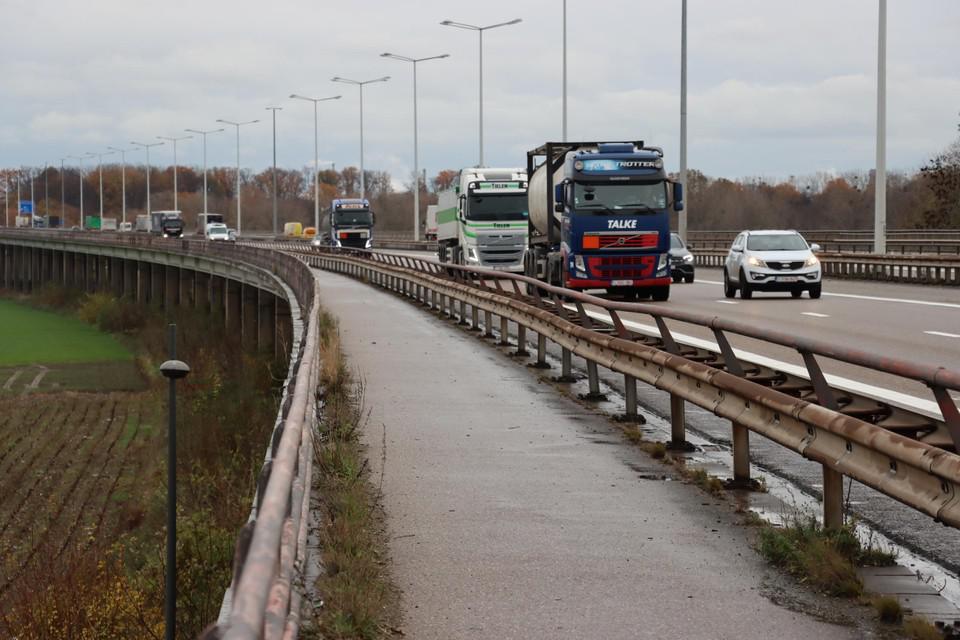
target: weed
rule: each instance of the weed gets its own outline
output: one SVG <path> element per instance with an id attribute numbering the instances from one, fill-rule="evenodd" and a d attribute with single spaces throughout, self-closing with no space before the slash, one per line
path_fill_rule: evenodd
<path id="1" fill-rule="evenodd" d="M 877 611 L 880 620 L 885 623 L 892 624 L 901 622 L 903 618 L 903 610 L 899 602 L 896 598 L 889 596 L 880 596 L 872 599 L 872 604 Z"/>
<path id="2" fill-rule="evenodd" d="M 680 467 L 682 475 L 702 489 L 712 495 L 717 496 L 723 495 L 724 489 L 723 481 L 716 477 L 709 475 L 703 468 L 690 469 L 684 466 Z"/>
<path id="3" fill-rule="evenodd" d="M 913 640 L 943 640 L 944 636 L 942 632 L 934 625 L 922 618 L 918 617 L 909 617 L 904 620 L 902 628 L 905 635 Z"/>
<path id="4" fill-rule="evenodd" d="M 645 442 L 640 445 L 643 450 L 655 459 L 662 460 L 666 457 L 667 449 L 666 444 L 662 442 Z"/>

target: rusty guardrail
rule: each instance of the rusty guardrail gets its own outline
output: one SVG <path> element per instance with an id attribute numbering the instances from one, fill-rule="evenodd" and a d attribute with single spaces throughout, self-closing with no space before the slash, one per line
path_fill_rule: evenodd
<path id="1" fill-rule="evenodd" d="M 912 229 L 888 230 L 886 237 L 887 254 L 915 254 L 960 255 L 960 230 Z M 873 253 L 873 230 L 836 230 L 824 229 L 800 231 L 809 242 L 819 243 L 827 251 L 842 253 Z M 723 250 L 728 248 L 739 231 L 727 230 L 688 230 L 687 239 L 694 250 Z"/>
<path id="2" fill-rule="evenodd" d="M 960 286 L 960 256 L 936 255 L 916 255 L 848 253 L 818 253 L 824 276 L 834 278 L 898 282 L 916 284 L 931 284 L 953 286 Z M 694 248 L 695 266 L 722 268 L 728 254 L 728 250 L 701 250 Z"/>
<path id="3" fill-rule="evenodd" d="M 615 302 L 548 285 L 523 276 L 478 268 L 443 264 L 406 255 L 319 249 L 306 254 L 305 260 L 317 267 L 349 275 L 396 292 L 493 335 L 495 315 L 500 317 L 500 344 L 506 344 L 511 321 L 515 325 L 517 353 L 526 355 L 527 331 L 537 332 L 537 362 L 545 365 L 547 340 L 561 346 L 563 377 L 571 375 L 571 355 L 586 359 L 590 393 L 599 393 L 598 365 L 624 376 L 628 415 L 636 415 L 636 382 L 644 382 L 671 393 L 672 446 L 685 446 L 684 402 L 690 402 L 732 421 L 735 483 L 750 483 L 749 431 L 759 434 L 822 465 L 824 523 L 835 527 L 843 522 L 843 476 L 847 476 L 951 526 L 960 528 L 960 457 L 955 452 L 960 441 L 960 415 L 949 392 L 960 390 L 960 372 L 881 357 L 819 341 L 758 329 L 748 324 L 683 312 L 664 306 Z M 931 389 L 942 416 L 913 416 L 832 389 L 821 370 L 817 357 L 833 359 L 923 383 Z M 778 376 L 740 360 L 728 341 L 728 332 L 793 348 L 801 355 L 809 376 L 802 386 L 789 376 Z M 667 319 L 711 328 L 719 348 L 708 358 L 701 350 L 682 347 L 671 335 Z M 627 330 L 620 316 L 624 311 L 652 316 L 660 332 L 655 338 Z M 597 320 L 595 308 L 607 321 Z"/>

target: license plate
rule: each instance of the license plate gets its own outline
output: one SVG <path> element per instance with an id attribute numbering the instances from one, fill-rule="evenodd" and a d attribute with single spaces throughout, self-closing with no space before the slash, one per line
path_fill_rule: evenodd
<path id="1" fill-rule="evenodd" d="M 778 276 L 777 279 L 778 282 L 790 283 L 799 281 L 799 276 Z"/>
<path id="2" fill-rule="evenodd" d="M 632 280 L 612 280 L 611 285 L 614 286 L 632 286 L 635 282 Z"/>

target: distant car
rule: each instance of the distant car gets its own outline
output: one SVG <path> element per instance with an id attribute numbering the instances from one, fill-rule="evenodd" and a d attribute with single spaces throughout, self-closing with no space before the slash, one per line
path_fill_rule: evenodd
<path id="1" fill-rule="evenodd" d="M 814 299 L 820 298 L 822 289 L 821 278 L 822 272 L 818 258 L 814 254 L 821 249 L 817 244 L 809 245 L 798 232 L 790 230 L 755 230 L 741 232 L 734 241 L 725 262 L 723 277 L 724 294 L 728 298 L 733 298 L 739 290 L 742 299 L 751 299 L 753 291 L 773 291 L 788 292 L 795 298 L 799 298 L 805 290 Z"/>
<path id="2" fill-rule="evenodd" d="M 695 272 L 694 261 L 694 257 L 677 233 L 671 233 L 671 243 L 669 252 L 670 270 L 673 282 L 676 283 L 683 281 L 690 283 L 694 282 Z"/>
<path id="3" fill-rule="evenodd" d="M 121 222 L 118 226 L 118 232 L 131 232 L 133 229 L 133 224 L 130 222 Z"/>
<path id="4" fill-rule="evenodd" d="M 232 241 L 236 241 L 237 239 L 237 235 L 238 235 L 236 230 L 232 228 L 228 228 L 227 232 L 228 234 L 228 240 Z"/>
<path id="5" fill-rule="evenodd" d="M 206 225 L 205 232 L 205 239 L 212 241 L 229 241 L 229 231 L 225 224 L 221 223 L 210 223 Z"/>

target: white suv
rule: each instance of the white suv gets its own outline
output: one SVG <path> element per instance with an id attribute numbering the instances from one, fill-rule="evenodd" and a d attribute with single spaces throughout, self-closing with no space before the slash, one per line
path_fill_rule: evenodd
<path id="1" fill-rule="evenodd" d="M 739 289 L 742 299 L 751 299 L 753 291 L 773 291 L 790 292 L 794 298 L 799 298 L 804 290 L 808 291 L 811 298 L 821 298 L 821 271 L 819 259 L 813 254 L 821 249 L 817 244 L 809 245 L 797 231 L 777 230 L 757 230 L 741 232 L 734 241 L 725 262 L 723 275 L 724 293 L 727 298 L 733 298 Z"/>

